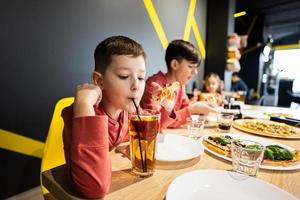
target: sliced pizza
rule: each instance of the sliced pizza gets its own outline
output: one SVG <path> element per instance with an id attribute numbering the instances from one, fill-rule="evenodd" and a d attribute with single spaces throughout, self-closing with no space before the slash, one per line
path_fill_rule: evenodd
<path id="1" fill-rule="evenodd" d="M 265 147 L 265 149 L 263 163 L 264 164 L 282 166 L 286 166 L 294 164 L 299 162 L 300 160 L 300 151 L 298 150 L 291 151 L 278 145 L 269 145 Z"/>
<path id="2" fill-rule="evenodd" d="M 213 135 L 215 136 L 210 136 L 204 137 L 203 142 L 204 145 L 211 150 L 220 154 L 223 155 L 230 157 L 231 153 L 231 143 L 232 137 L 227 135 Z"/>
<path id="3" fill-rule="evenodd" d="M 180 85 L 180 83 L 179 82 L 175 82 L 171 84 L 170 84 L 163 88 L 162 89 L 159 94 L 155 98 L 155 100 L 160 101 L 162 101 L 166 99 L 169 100 L 173 100 L 175 96 L 175 92 L 179 89 Z"/>
<path id="4" fill-rule="evenodd" d="M 289 166 L 300 163 L 300 152 L 299 150 L 295 150 L 291 151 L 279 145 L 267 145 L 265 147 L 263 163 L 264 165 L 279 166 Z M 203 145 L 212 151 L 218 154 L 231 158 L 231 142 L 233 139 L 231 136 L 227 135 L 213 135 L 211 136 L 205 136 L 203 139 Z M 246 147 L 246 145 L 241 143 L 238 145 L 245 147 Z M 250 147 L 248 148 L 253 148 L 253 145 Z"/>
<path id="5" fill-rule="evenodd" d="M 234 127 L 243 131 L 255 134 L 267 136 L 272 137 L 283 138 L 287 138 L 296 139 L 300 138 L 300 129 L 286 124 L 272 121 L 268 120 L 258 119 L 241 119 L 239 120 L 235 120 L 233 124 Z"/>

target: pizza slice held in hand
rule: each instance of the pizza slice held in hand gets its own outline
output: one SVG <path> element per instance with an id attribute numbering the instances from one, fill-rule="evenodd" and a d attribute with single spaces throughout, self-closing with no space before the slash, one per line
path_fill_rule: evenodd
<path id="1" fill-rule="evenodd" d="M 162 89 L 158 95 L 156 97 L 155 95 L 155 100 L 158 101 L 163 102 L 161 101 L 168 100 L 173 100 L 175 96 L 176 93 L 175 92 L 180 88 L 180 84 L 179 82 L 175 82 L 171 84 L 170 84 L 163 88 Z"/>

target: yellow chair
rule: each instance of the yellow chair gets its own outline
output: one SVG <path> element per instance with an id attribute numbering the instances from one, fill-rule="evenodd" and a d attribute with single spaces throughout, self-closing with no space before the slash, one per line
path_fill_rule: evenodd
<path id="1" fill-rule="evenodd" d="M 69 97 L 61 99 L 57 102 L 54 111 L 48 133 L 44 149 L 41 165 L 41 173 L 52 168 L 62 165 L 65 163 L 65 159 L 64 155 L 63 146 L 62 133 L 64 124 L 61 115 L 62 110 L 70 105 L 74 102 L 74 97 Z M 42 179 L 40 179 L 42 190 L 44 196 L 49 193 L 43 186 L 42 183 Z"/>

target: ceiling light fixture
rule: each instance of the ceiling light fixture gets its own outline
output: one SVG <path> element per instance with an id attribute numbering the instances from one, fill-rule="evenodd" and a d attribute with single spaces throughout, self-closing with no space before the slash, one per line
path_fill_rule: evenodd
<path id="1" fill-rule="evenodd" d="M 244 15 L 246 15 L 246 11 L 240 11 L 242 12 L 235 13 L 234 16 L 235 18 L 240 17 Z"/>

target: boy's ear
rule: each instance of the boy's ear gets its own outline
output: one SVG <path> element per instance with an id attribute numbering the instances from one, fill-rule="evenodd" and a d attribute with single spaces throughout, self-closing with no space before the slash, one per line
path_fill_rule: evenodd
<path id="1" fill-rule="evenodd" d="M 172 70 L 177 70 L 178 66 L 178 61 L 176 59 L 172 59 L 170 63 L 170 66 Z"/>
<path id="2" fill-rule="evenodd" d="M 93 84 L 98 85 L 102 90 L 103 88 L 102 89 L 103 85 L 103 75 L 101 73 L 94 71 L 92 74 L 92 76 Z"/>

